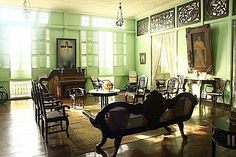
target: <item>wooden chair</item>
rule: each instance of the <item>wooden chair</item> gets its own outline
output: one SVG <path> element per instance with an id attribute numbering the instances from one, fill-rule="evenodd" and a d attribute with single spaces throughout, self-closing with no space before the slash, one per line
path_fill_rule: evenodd
<path id="1" fill-rule="evenodd" d="M 127 103 L 128 101 L 128 97 L 132 97 L 133 101 L 133 104 L 139 100 L 137 99 L 141 97 L 142 99 L 142 101 L 144 101 L 147 87 L 148 79 L 149 78 L 145 75 L 140 75 L 142 76 L 139 76 L 137 85 L 135 86 L 126 86 L 125 99 Z"/>
<path id="2" fill-rule="evenodd" d="M 99 77 L 91 76 L 90 79 L 92 83 L 94 89 L 98 89 L 101 88 L 101 85 L 98 78 Z"/>
<path id="3" fill-rule="evenodd" d="M 207 85 L 205 89 L 206 94 L 205 97 L 205 105 L 206 103 L 207 97 L 210 96 L 212 101 L 214 107 L 217 103 L 217 99 L 220 97 L 221 97 L 223 101 L 223 104 L 225 107 L 224 94 L 226 86 L 226 85 L 228 81 L 227 79 L 219 78 L 213 78 L 215 79 L 215 83 L 212 85 Z"/>
<path id="4" fill-rule="evenodd" d="M 66 90 L 69 92 L 69 96 L 71 101 L 72 107 L 76 108 L 76 107 L 78 103 L 80 107 L 81 104 L 84 110 L 84 100 L 86 95 L 85 94 L 85 89 L 81 88 L 70 88 Z"/>
<path id="5" fill-rule="evenodd" d="M 68 116 L 65 112 L 65 108 L 70 108 L 69 106 L 63 105 L 62 104 L 58 105 L 58 101 L 55 101 L 55 106 L 53 105 L 47 106 L 47 104 L 45 100 L 41 89 L 37 86 L 36 87 L 36 93 L 38 101 L 38 105 L 40 109 L 40 115 L 42 130 L 42 135 L 44 138 L 46 143 L 48 143 L 48 134 L 60 132 L 64 131 L 67 133 L 67 137 L 69 137 L 69 133 L 68 131 L 69 125 L 69 121 Z M 56 130 L 49 131 L 50 127 L 51 129 L 53 126 Z M 64 130 L 63 123 L 64 122 L 66 123 L 66 127 Z M 50 104 L 54 104 L 54 102 L 49 102 Z M 51 110 L 48 110 L 49 109 Z"/>
<path id="6" fill-rule="evenodd" d="M 177 77 L 179 80 L 179 88 L 178 92 L 183 92 L 183 87 L 185 76 L 183 75 L 177 75 Z"/>
<path id="7" fill-rule="evenodd" d="M 35 113 L 35 118 L 36 124 L 37 122 L 40 126 L 41 114 L 39 102 L 40 101 L 37 93 L 37 88 L 40 88 L 42 92 L 42 95 L 44 99 L 44 104 L 46 108 L 53 106 L 60 106 L 61 101 L 57 99 L 57 97 L 52 94 L 48 93 L 45 93 L 43 89 L 39 83 L 35 80 L 32 80 L 31 97 L 33 101 Z"/>
<path id="8" fill-rule="evenodd" d="M 160 91 L 160 93 L 162 93 L 165 98 L 171 98 L 175 97 L 178 93 L 179 89 L 179 79 L 175 77 L 172 77 L 166 81 L 166 89 Z"/>

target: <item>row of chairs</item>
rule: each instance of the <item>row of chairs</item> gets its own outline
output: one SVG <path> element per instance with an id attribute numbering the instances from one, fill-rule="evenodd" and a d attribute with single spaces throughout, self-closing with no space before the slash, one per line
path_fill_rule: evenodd
<path id="1" fill-rule="evenodd" d="M 42 135 L 45 140 L 46 143 L 48 143 L 48 135 L 54 133 L 61 132 L 65 131 L 67 133 L 67 137 L 69 137 L 69 133 L 68 131 L 69 125 L 69 121 L 68 116 L 66 113 L 66 109 L 67 109 L 71 108 L 69 106 L 63 105 L 63 102 L 59 100 L 53 95 L 47 92 L 44 92 L 42 86 L 36 81 L 32 81 L 32 91 L 31 91 L 34 104 L 35 112 L 35 119 L 36 123 L 40 126 Z M 66 126 L 64 128 L 64 122 Z"/>
<path id="2" fill-rule="evenodd" d="M 205 88 L 205 103 L 203 104 L 206 104 L 206 101 L 210 99 L 207 98 L 210 97 L 213 104 L 214 107 L 217 103 L 217 99 L 221 97 L 223 102 L 224 107 L 225 105 L 224 96 L 226 85 L 228 81 L 227 79 L 219 78 L 214 78 L 215 82 L 213 85 L 207 85 Z M 184 78 L 182 75 L 178 75 L 178 79 L 177 77 L 172 77 L 165 82 L 164 90 L 160 88 L 161 82 L 160 84 L 159 80 L 156 80 L 157 89 L 155 89 L 159 91 L 167 98 L 172 98 L 176 96 L 180 91 L 183 87 L 184 82 Z"/>

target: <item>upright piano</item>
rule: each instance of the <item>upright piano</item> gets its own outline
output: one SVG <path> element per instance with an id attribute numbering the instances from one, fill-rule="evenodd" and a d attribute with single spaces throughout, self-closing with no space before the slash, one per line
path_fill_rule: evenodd
<path id="1" fill-rule="evenodd" d="M 80 68 L 68 69 L 61 68 L 61 69 L 52 70 L 48 76 L 47 78 L 41 78 L 39 81 L 42 86 L 45 89 L 43 90 L 48 90 L 46 86 L 45 85 L 44 81 L 48 81 L 49 82 L 49 86 L 50 92 L 59 97 L 60 98 L 67 98 L 68 96 L 68 94 L 67 89 L 77 87 L 84 88 L 85 90 L 85 69 Z"/>

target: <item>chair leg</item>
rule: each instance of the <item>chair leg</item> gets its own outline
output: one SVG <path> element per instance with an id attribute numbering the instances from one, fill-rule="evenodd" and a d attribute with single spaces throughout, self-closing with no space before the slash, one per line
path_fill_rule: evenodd
<path id="1" fill-rule="evenodd" d="M 68 131 L 69 125 L 69 121 L 70 120 L 66 119 L 66 129 L 67 137 L 69 137 L 69 132 Z"/>
<path id="2" fill-rule="evenodd" d="M 38 111 L 35 107 L 35 120 L 37 124 L 38 122 L 38 113 L 37 115 Z"/>
<path id="3" fill-rule="evenodd" d="M 217 97 L 216 96 L 212 96 L 213 107 L 214 106 L 215 106 L 217 102 Z"/>
<path id="4" fill-rule="evenodd" d="M 128 99 L 126 94 L 125 97 L 125 102 L 128 103 Z"/>
<path id="5" fill-rule="evenodd" d="M 45 142 L 48 143 L 48 125 L 46 121 L 45 124 Z"/>
<path id="6" fill-rule="evenodd" d="M 63 124 L 62 120 L 60 120 L 60 125 L 62 131 L 63 129 Z"/>
<path id="7" fill-rule="evenodd" d="M 114 155 L 113 153 L 112 157 L 116 157 L 120 144 L 122 140 L 122 137 L 124 136 L 119 137 L 115 138 L 114 142 L 115 148 Z"/>
<path id="8" fill-rule="evenodd" d="M 44 126 L 45 128 L 44 124 L 44 120 L 42 118 L 41 121 L 41 126 L 42 128 L 41 133 L 44 139 L 45 136 L 44 135 Z"/>
<path id="9" fill-rule="evenodd" d="M 207 94 L 206 94 L 204 102 L 205 107 L 206 106 Z"/>
<path id="10" fill-rule="evenodd" d="M 135 95 L 134 97 L 133 95 L 133 105 L 135 103 L 136 99 Z"/>
<path id="11" fill-rule="evenodd" d="M 223 105 L 223 115 L 225 111 L 225 106 L 224 95 L 222 95 Z"/>
<path id="12" fill-rule="evenodd" d="M 165 135 L 170 135 L 171 133 L 171 128 L 167 126 L 164 127 L 167 132 Z"/>
<path id="13" fill-rule="evenodd" d="M 101 150 L 101 147 L 106 143 L 107 139 L 107 138 L 103 133 L 102 135 L 102 141 L 98 144 L 96 145 L 96 149 L 99 150 Z"/>
<path id="14" fill-rule="evenodd" d="M 179 122 L 181 123 L 177 123 L 181 134 L 183 140 L 187 140 L 188 136 L 184 134 L 184 126 L 183 122 Z"/>

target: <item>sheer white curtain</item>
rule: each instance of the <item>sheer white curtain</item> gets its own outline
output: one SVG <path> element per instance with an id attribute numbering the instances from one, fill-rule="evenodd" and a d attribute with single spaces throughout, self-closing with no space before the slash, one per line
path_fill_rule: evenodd
<path id="1" fill-rule="evenodd" d="M 154 90 L 155 88 L 155 79 L 157 74 L 157 70 L 160 63 L 161 55 L 161 53 L 166 53 L 167 60 L 168 66 L 168 72 L 170 73 L 170 77 L 174 75 L 175 59 L 175 32 L 169 32 L 171 33 L 162 34 L 153 36 L 152 39 L 152 86 Z"/>
<path id="2" fill-rule="evenodd" d="M 171 33 L 163 34 L 163 47 L 166 51 L 167 61 L 168 65 L 168 69 L 171 77 L 174 76 L 175 64 L 175 32 L 169 32 Z"/>
<path id="3" fill-rule="evenodd" d="M 161 53 L 162 49 L 162 36 L 160 35 L 155 35 L 157 36 L 153 36 L 152 39 L 152 88 L 155 89 L 155 83 L 156 85 L 155 79 L 157 72 L 158 67 L 160 60 Z"/>

